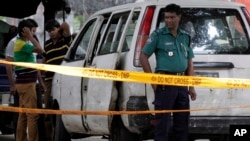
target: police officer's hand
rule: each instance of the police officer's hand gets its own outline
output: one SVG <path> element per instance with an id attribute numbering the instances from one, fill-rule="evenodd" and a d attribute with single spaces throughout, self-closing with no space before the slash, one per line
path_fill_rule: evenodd
<path id="1" fill-rule="evenodd" d="M 194 88 L 195 87 L 189 87 L 189 94 L 191 98 L 192 101 L 196 100 L 196 92 Z"/>

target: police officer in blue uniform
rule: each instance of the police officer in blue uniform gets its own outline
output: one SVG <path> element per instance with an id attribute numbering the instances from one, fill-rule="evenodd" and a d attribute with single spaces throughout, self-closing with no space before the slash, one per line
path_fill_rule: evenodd
<path id="1" fill-rule="evenodd" d="M 155 73 L 165 74 L 172 75 L 194 75 L 193 64 L 192 59 L 194 56 L 192 49 L 190 47 L 190 36 L 184 31 L 179 28 L 179 23 L 181 19 L 181 9 L 179 5 L 174 4 L 170 4 L 165 7 L 164 16 L 166 26 L 162 28 L 155 30 L 150 36 L 145 46 L 142 51 L 140 58 L 141 63 L 143 68 L 145 72 L 150 73 L 152 72 L 148 59 L 154 52 L 156 59 L 156 64 Z M 173 110 L 188 109 L 190 108 L 189 101 L 189 94 L 192 100 L 196 100 L 196 93 L 194 87 L 181 86 L 159 85 L 151 85 L 155 93 L 155 98 L 154 102 L 155 110 Z M 173 114 L 173 136 L 175 141 L 188 141 L 188 132 L 189 120 L 190 112 L 177 112 Z M 167 113 L 165 114 L 156 114 L 155 134 L 154 141 L 169 141 L 169 132 L 171 120 L 171 113 Z"/>

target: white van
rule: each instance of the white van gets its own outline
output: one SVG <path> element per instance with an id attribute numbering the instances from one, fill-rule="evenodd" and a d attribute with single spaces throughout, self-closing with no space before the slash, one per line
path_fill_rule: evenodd
<path id="1" fill-rule="evenodd" d="M 144 72 L 139 61 L 140 52 L 148 38 L 149 34 L 156 29 L 164 26 L 163 16 L 163 10 L 166 5 L 173 2 L 180 5 L 183 9 L 183 13 L 181 27 L 190 34 L 192 41 L 192 47 L 195 54 L 194 63 L 196 75 L 203 76 L 227 78 L 250 78 L 250 63 L 248 63 L 250 56 L 250 16 L 245 6 L 241 4 L 232 2 L 205 0 L 153 0 L 149 1 L 134 3 L 110 8 L 99 11 L 92 15 L 84 25 L 72 44 L 61 66 L 87 67 L 94 68 Z M 150 84 L 141 83 L 119 82 L 109 80 L 75 77 L 56 73 L 53 80 L 53 88 L 52 90 L 55 108 L 66 110 L 107 111 L 111 110 L 122 111 L 154 110 L 152 103 L 154 99 L 154 94 Z M 56 132 L 55 136 L 57 141 L 63 141 L 69 138 L 85 137 L 95 135 L 108 135 L 112 141 L 137 141 L 153 137 L 153 126 L 150 121 L 155 117 L 152 113 L 147 115 L 123 115 L 119 116 L 105 115 L 65 115 L 57 116 Z M 224 140 L 228 140 L 229 129 L 230 125 L 250 124 L 250 110 L 237 108 L 224 110 L 210 110 L 195 112 L 191 112 L 190 129 L 190 140 L 201 138 Z M 198 95 L 196 101 L 191 101 L 191 108 L 220 108 L 246 105 L 250 105 L 250 89 L 222 88 L 211 88 L 195 87 Z M 150 64 L 155 64 L 155 59 L 153 55 L 150 59 Z M 153 70 L 155 65 L 151 65 Z"/>

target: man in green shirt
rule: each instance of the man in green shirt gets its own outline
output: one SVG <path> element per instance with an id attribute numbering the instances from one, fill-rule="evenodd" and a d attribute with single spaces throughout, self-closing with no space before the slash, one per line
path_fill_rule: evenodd
<path id="1" fill-rule="evenodd" d="M 33 26 L 31 22 L 27 20 L 23 20 L 19 22 L 18 27 L 18 32 L 19 38 L 18 36 L 14 44 L 14 61 L 17 62 L 21 62 L 36 63 L 35 58 L 33 54 L 33 52 L 41 53 L 44 51 L 43 50 L 40 45 L 33 36 L 31 29 Z M 24 108 L 37 108 L 37 104 L 36 83 L 38 75 L 38 71 L 34 69 L 17 66 L 15 68 L 16 79 L 15 84 L 19 97 L 19 107 Z M 40 115 L 36 114 L 26 113 L 20 113 L 18 119 L 16 134 L 16 141 L 27 141 L 25 140 L 34 141 L 38 141 L 38 132 L 37 121 Z M 30 40 L 32 44 L 29 43 Z M 28 133 L 27 131 L 26 133 L 27 129 L 28 127 Z"/>
<path id="2" fill-rule="evenodd" d="M 181 19 L 181 9 L 179 5 L 174 4 L 170 4 L 165 7 L 164 15 L 165 17 L 165 22 L 166 26 L 162 28 L 155 30 L 150 36 L 145 46 L 142 51 L 140 58 L 141 63 L 143 68 L 145 72 L 150 73 L 152 72 L 148 59 L 154 52 L 156 59 L 156 64 L 155 73 L 174 75 L 194 75 L 193 64 L 192 59 L 194 56 L 192 49 L 190 47 L 190 36 L 185 32 L 179 28 L 179 23 Z M 189 99 L 188 94 L 190 94 L 192 100 L 196 100 L 196 93 L 194 88 L 185 86 L 155 85 L 151 85 L 155 93 L 155 98 L 154 102 L 155 110 L 174 110 L 189 109 Z M 173 113 L 173 125 L 174 141 L 188 141 L 189 112 L 179 112 L 177 113 Z M 155 135 L 154 141 L 168 141 L 169 139 L 168 133 L 171 122 L 170 121 L 171 113 L 165 114 L 156 114 Z"/>

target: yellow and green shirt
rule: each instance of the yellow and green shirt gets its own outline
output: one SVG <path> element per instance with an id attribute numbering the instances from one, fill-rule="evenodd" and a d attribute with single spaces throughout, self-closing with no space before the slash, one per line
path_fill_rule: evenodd
<path id="1" fill-rule="evenodd" d="M 25 41 L 18 37 L 16 40 L 16 42 L 14 44 L 14 61 L 16 62 L 20 62 L 35 63 L 35 58 L 33 54 L 34 46 Z M 37 78 L 37 70 L 29 68 L 27 68 L 19 66 L 15 66 L 16 79 L 16 83 L 25 83 L 36 82 Z"/>

